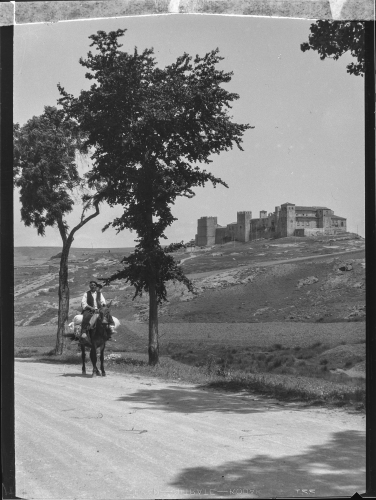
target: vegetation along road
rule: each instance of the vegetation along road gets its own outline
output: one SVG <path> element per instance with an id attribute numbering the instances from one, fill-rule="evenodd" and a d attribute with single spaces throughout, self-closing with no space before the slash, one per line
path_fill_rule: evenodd
<path id="1" fill-rule="evenodd" d="M 73 498 L 77 499 L 176 498 L 249 498 L 280 496 L 303 496 L 303 490 L 310 490 L 310 496 L 347 496 L 365 490 L 365 447 L 364 414 L 336 409 L 309 407 L 301 403 L 285 403 L 244 392 L 231 394 L 206 390 L 194 385 L 114 372 L 108 369 L 106 378 L 82 376 L 80 366 L 36 362 L 31 359 L 17 359 L 15 369 L 16 391 L 16 445 L 17 495 L 24 498 L 45 499 Z"/>

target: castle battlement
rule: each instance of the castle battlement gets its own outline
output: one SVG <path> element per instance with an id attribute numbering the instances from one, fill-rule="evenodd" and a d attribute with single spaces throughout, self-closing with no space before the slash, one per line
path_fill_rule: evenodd
<path id="1" fill-rule="evenodd" d="M 275 207 L 275 212 L 260 211 L 260 218 L 252 219 L 252 211 L 237 211 L 237 221 L 223 226 L 217 225 L 217 217 L 205 216 L 198 219 L 197 231 L 195 242 L 197 246 L 207 246 L 215 244 L 222 244 L 229 241 L 238 241 L 245 242 L 261 238 L 296 236 L 307 236 L 323 234 L 335 234 L 347 232 L 347 219 L 334 215 L 334 211 L 327 207 L 311 206 L 300 206 L 287 202 Z"/>

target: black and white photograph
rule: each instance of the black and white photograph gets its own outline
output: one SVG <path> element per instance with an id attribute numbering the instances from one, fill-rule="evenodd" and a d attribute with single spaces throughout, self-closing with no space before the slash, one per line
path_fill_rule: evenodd
<path id="1" fill-rule="evenodd" d="M 227 14 L 223 6 L 232 2 L 202 1 L 201 13 L 184 10 L 189 1 L 154 1 L 155 13 L 25 22 L 14 25 L 13 150 L 15 465 L 17 497 L 27 499 L 193 499 L 351 496 L 366 491 L 366 307 L 365 22 L 313 17 Z"/>

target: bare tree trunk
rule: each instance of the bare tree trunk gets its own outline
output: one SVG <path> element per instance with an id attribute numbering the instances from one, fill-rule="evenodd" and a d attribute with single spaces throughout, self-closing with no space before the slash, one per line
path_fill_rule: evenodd
<path id="1" fill-rule="evenodd" d="M 63 247 L 60 263 L 59 278 L 59 291 L 58 296 L 59 300 L 58 319 L 58 324 L 56 341 L 55 354 L 60 355 L 63 353 L 65 345 L 65 324 L 67 323 L 69 311 L 69 296 L 68 273 L 68 260 L 69 252 L 72 241 L 69 237 Z"/>
<path id="2" fill-rule="evenodd" d="M 81 217 L 81 222 L 76 226 L 72 230 L 67 237 L 65 226 L 61 217 L 58 221 L 58 226 L 63 242 L 63 248 L 60 262 L 59 277 L 59 291 L 58 296 L 59 300 L 58 309 L 58 324 L 56 341 L 55 352 L 56 355 L 60 355 L 63 353 L 65 345 L 65 326 L 68 320 L 69 312 L 69 296 L 68 273 L 68 259 L 70 250 L 74 237 L 75 232 L 88 222 L 99 214 L 99 210 L 98 206 L 99 202 L 98 200 L 94 202 L 95 212 L 84 219 L 84 210 Z"/>
<path id="3" fill-rule="evenodd" d="M 156 292 L 155 281 L 149 285 L 149 344 L 148 348 L 149 360 L 149 365 L 156 365 L 159 361 L 159 353 L 158 330 L 158 308 Z"/>
<path id="4" fill-rule="evenodd" d="M 151 258 L 150 265 L 151 263 L 148 287 L 149 291 L 149 343 L 148 347 L 149 361 L 149 365 L 155 366 L 159 361 L 158 325 L 158 306 L 156 290 L 156 270 L 153 262 Z M 147 239 L 147 247 L 151 254 L 154 249 L 153 229 L 153 221 L 152 208 L 146 212 L 148 230 Z M 152 185 L 149 183 L 150 199 L 152 199 L 151 192 L 152 194 Z"/>

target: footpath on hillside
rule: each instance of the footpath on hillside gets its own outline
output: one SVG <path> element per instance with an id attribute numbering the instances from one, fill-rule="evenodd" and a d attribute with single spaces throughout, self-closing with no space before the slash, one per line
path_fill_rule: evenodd
<path id="1" fill-rule="evenodd" d="M 363 250 L 357 249 L 353 250 L 349 250 L 327 254 L 313 255 L 301 257 L 294 257 L 287 259 L 264 261 L 259 262 L 252 264 L 256 267 L 267 267 L 275 265 L 288 264 L 296 262 L 323 259 L 327 259 L 331 257 L 335 257 L 341 255 L 348 255 L 357 254 Z M 189 279 L 200 278 L 210 276 L 216 274 L 221 271 L 215 270 L 211 271 L 196 273 L 191 273 L 187 275 Z M 232 271 L 239 270 L 239 264 L 237 267 L 226 269 L 226 271 Z M 252 265 L 251 262 L 247 265 Z M 242 265 L 246 265 L 248 264 L 242 264 Z"/>

